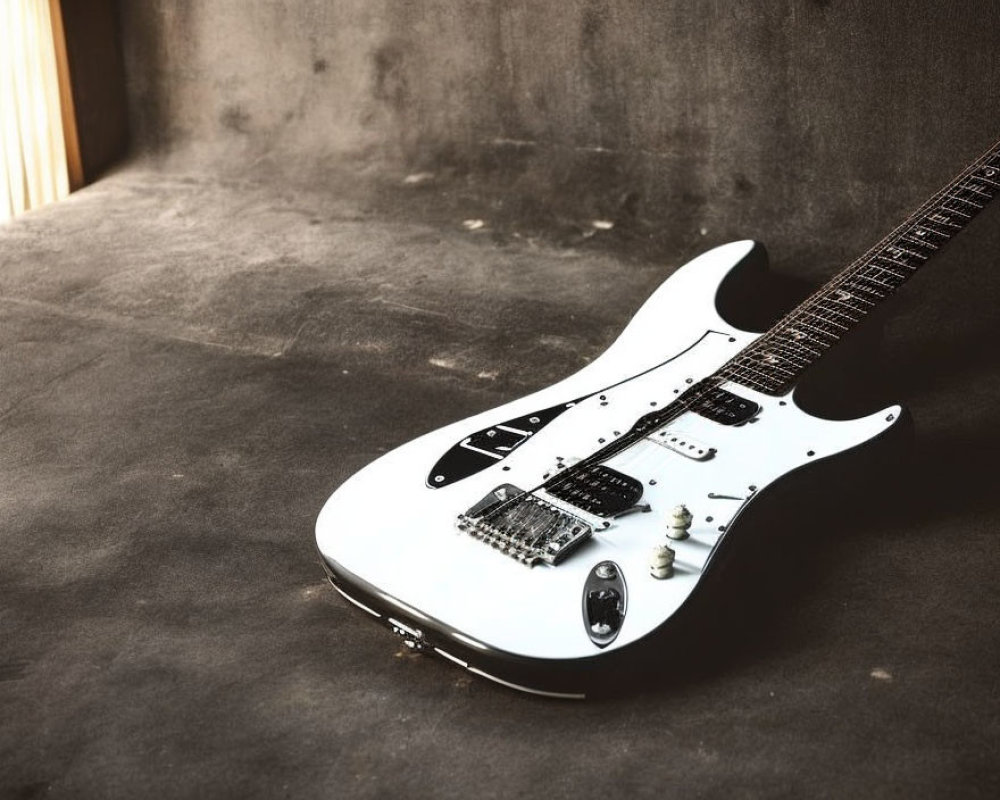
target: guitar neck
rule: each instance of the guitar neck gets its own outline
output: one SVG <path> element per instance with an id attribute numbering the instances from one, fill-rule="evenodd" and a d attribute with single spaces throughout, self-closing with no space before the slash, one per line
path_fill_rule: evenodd
<path id="1" fill-rule="evenodd" d="M 769 330 L 720 369 L 715 376 L 773 395 L 786 393 L 804 370 L 817 360 L 916 272 L 927 260 L 970 222 L 1000 190 L 1000 146 L 998 142 L 879 242 L 781 319 Z"/>

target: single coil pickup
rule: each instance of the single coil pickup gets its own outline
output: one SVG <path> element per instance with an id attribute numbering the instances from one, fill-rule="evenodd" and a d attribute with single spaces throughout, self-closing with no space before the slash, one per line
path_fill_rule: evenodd
<path id="1" fill-rule="evenodd" d="M 691 437 L 679 431 L 665 429 L 647 437 L 651 441 L 666 448 L 697 461 L 708 460 L 715 455 L 716 449 L 707 446 L 695 440 Z"/>

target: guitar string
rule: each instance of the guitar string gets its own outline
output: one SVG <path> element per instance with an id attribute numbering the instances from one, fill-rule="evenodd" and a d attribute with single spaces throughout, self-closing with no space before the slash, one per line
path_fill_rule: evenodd
<path id="1" fill-rule="evenodd" d="M 809 313 L 812 307 L 838 289 L 859 278 L 863 272 L 880 253 L 914 229 L 921 226 L 935 232 L 925 223 L 931 211 L 937 208 L 966 217 L 968 222 L 994 198 L 985 194 L 986 202 L 970 215 L 946 207 L 950 192 L 957 188 L 971 191 L 959 185 L 968 180 L 1000 154 L 1000 140 L 977 159 L 866 252 L 852 262 L 764 333 L 713 373 L 700 381 L 659 411 L 641 416 L 627 433 L 532 489 L 526 490 L 486 512 L 482 519 L 496 519 L 511 506 L 522 505 L 539 490 L 561 487 L 588 468 L 607 461 L 641 441 L 650 433 L 663 427 L 684 414 L 726 380 L 752 380 L 755 385 L 750 387 L 769 395 L 776 390 L 768 386 L 769 375 L 739 363 L 739 359 L 759 351 L 762 345 L 771 344 L 774 338 L 792 324 L 806 325 L 801 318 Z M 912 271 L 896 278 L 904 282 L 923 264 L 912 265 L 893 262 Z M 964 222 L 960 225 L 950 223 L 957 228 L 953 234 L 946 234 L 942 246 L 964 227 Z M 835 339 L 827 347 L 836 343 L 842 337 L 819 328 L 820 332 Z M 651 417 L 655 420 L 648 428 L 641 423 Z M 890 294 L 897 288 L 884 283 Z M 532 539 L 532 546 L 541 538 L 540 534 Z M 792 381 L 782 380 L 782 389 Z M 796 378 L 797 373 L 781 370 Z M 873 293 L 880 301 L 887 298 Z M 930 255 L 915 257 L 927 260 Z M 931 220 L 936 226 L 945 224 Z M 821 346 L 823 341 L 814 339 Z"/>

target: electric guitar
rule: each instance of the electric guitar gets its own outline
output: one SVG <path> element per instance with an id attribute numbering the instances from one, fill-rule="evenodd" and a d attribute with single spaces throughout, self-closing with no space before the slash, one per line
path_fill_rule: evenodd
<path id="1" fill-rule="evenodd" d="M 392 629 L 410 648 L 442 657 L 478 675 L 527 692 L 578 697 L 629 665 L 652 659 L 685 617 L 725 543 L 753 529 L 768 501 L 822 462 L 852 460 L 885 440 L 908 419 L 899 405 L 850 421 L 811 417 L 796 405 L 793 390 L 800 375 L 895 291 L 1000 191 L 1000 143 L 996 144 L 888 235 L 762 334 L 741 331 L 722 318 L 716 300 L 728 283 L 754 279 L 761 265 L 753 241 L 718 246 L 680 268 L 653 294 L 606 352 L 577 373 L 534 394 L 431 432 L 381 457 L 345 482 L 326 502 L 315 525 L 318 548 L 331 583 L 348 601 Z"/>

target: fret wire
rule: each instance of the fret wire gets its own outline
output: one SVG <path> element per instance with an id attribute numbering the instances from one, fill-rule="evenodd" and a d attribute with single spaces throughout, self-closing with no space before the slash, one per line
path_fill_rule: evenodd
<path id="1" fill-rule="evenodd" d="M 905 273 L 900 273 L 893 270 L 888 267 L 878 264 L 873 259 L 865 268 L 873 269 L 885 274 L 891 275 L 904 281 L 909 276 Z M 881 259 L 891 264 L 895 267 L 904 267 L 914 272 L 918 267 L 890 259 L 883 256 L 875 256 L 874 259 Z"/>
<path id="2" fill-rule="evenodd" d="M 954 222 L 940 214 L 940 209 L 932 214 L 929 214 L 926 219 L 935 224 L 954 228 L 957 230 L 961 230 L 963 226 Z M 941 218 L 935 220 L 935 216 Z"/>
<path id="3" fill-rule="evenodd" d="M 827 307 L 822 305 L 825 299 L 821 298 L 817 301 L 817 307 L 828 313 L 831 313 L 849 320 L 850 322 L 855 323 L 860 321 L 860 318 L 856 318 L 837 309 Z"/>
<path id="4" fill-rule="evenodd" d="M 851 279 L 854 281 L 867 281 L 867 282 L 889 290 L 889 294 L 893 291 L 895 287 L 881 281 L 874 277 L 864 274 L 859 273 Z M 867 290 L 868 287 L 856 283 L 854 284 L 863 290 Z M 881 299 L 885 299 L 886 295 L 881 295 Z"/>
<path id="5" fill-rule="evenodd" d="M 873 262 L 864 265 L 864 271 L 859 271 L 855 277 L 858 280 L 866 280 L 877 285 L 892 290 L 898 288 L 885 278 L 894 278 L 898 280 L 902 283 L 905 279 L 901 274 L 891 271 Z"/>
<path id="6" fill-rule="evenodd" d="M 912 237 L 908 234 L 904 234 L 900 239 L 916 246 L 925 247 L 933 251 L 939 250 L 939 246 L 929 241 L 925 238 L 916 238 Z M 925 258 L 928 256 L 922 256 Z"/>
<path id="7" fill-rule="evenodd" d="M 769 349 L 764 351 L 764 355 L 759 362 L 764 369 L 772 369 L 781 371 L 791 377 L 796 377 L 800 371 L 811 365 L 812 362 L 806 362 L 801 364 L 789 363 L 790 370 L 782 365 L 788 360 L 769 355 L 772 351 Z"/>
<path id="8" fill-rule="evenodd" d="M 875 254 L 870 262 L 863 267 L 869 267 L 877 269 L 887 269 L 874 262 L 880 260 L 889 264 L 895 267 L 903 267 L 912 270 L 914 270 L 918 267 L 905 262 L 897 260 L 881 254 Z M 900 250 L 901 254 L 906 251 Z"/>
<path id="9" fill-rule="evenodd" d="M 886 299 L 886 295 L 867 286 L 857 283 L 851 283 L 851 287 L 857 291 L 863 292 L 868 295 L 877 298 L 878 301 L 882 301 Z M 872 303 L 873 307 L 877 303 Z"/>
<path id="10" fill-rule="evenodd" d="M 920 237 L 920 233 L 931 235 L 938 237 L 945 243 L 951 238 L 951 234 L 940 231 L 926 224 L 915 224 L 911 229 L 920 239 L 920 240 L 929 244 L 929 242 L 925 238 Z"/>
<path id="11" fill-rule="evenodd" d="M 949 194 L 948 197 L 949 199 L 964 203 L 973 207 L 978 211 L 980 211 L 986 206 L 977 204 L 973 201 L 954 194 Z"/>
<path id="12" fill-rule="evenodd" d="M 785 344 L 800 348 L 802 350 L 807 352 L 814 359 L 819 357 L 824 353 L 804 343 L 806 339 L 802 338 L 793 338 L 790 340 L 783 340 L 783 344 L 780 346 L 785 346 Z"/>
<path id="13" fill-rule="evenodd" d="M 965 190 L 986 198 L 988 202 L 993 199 L 993 195 L 989 194 L 988 192 L 984 191 L 982 187 L 978 187 L 974 185 L 967 184 L 961 187 Z"/>
<path id="14" fill-rule="evenodd" d="M 773 363 L 767 363 L 767 367 L 776 369 L 786 374 L 791 377 L 796 377 L 798 373 L 787 370 L 781 366 L 777 364 Z"/>
<path id="15" fill-rule="evenodd" d="M 848 331 L 850 328 L 830 318 L 821 316 L 814 311 L 808 312 L 811 314 L 814 320 L 834 326 L 844 331 Z"/>
<path id="16" fill-rule="evenodd" d="M 900 252 L 925 261 L 929 256 L 900 246 L 898 244 L 886 249 L 895 249 Z M 912 268 L 912 265 L 892 259 L 887 259 L 895 264 Z"/>
<path id="17" fill-rule="evenodd" d="M 758 381 L 756 375 L 752 374 L 748 374 L 744 369 L 737 370 L 728 370 L 729 375 L 723 373 L 723 377 L 730 379 L 759 391 L 765 391 L 766 387 Z"/>
<path id="18" fill-rule="evenodd" d="M 799 320 L 797 324 L 824 336 L 828 336 L 833 338 L 838 342 L 840 337 L 833 333 L 813 326 L 806 322 Z"/>
<path id="19" fill-rule="evenodd" d="M 870 308 L 874 308 L 876 304 L 871 301 L 857 295 L 846 292 L 848 298 L 859 302 Z M 837 297 L 836 301 L 848 306 L 848 304 L 845 299 Z M 866 313 L 867 313 L 867 309 L 857 309 Z"/>
<path id="20" fill-rule="evenodd" d="M 790 334 L 792 341 L 818 358 L 823 354 L 824 350 L 817 350 L 806 342 L 815 343 L 823 347 L 828 347 L 827 343 L 814 339 L 797 327 L 789 327 L 777 330 L 776 335 Z"/>
<path id="21" fill-rule="evenodd" d="M 813 361 L 801 355 L 793 349 L 789 349 L 788 343 L 780 340 L 775 340 L 769 343 L 769 348 L 763 352 L 777 351 L 784 359 L 794 361 L 802 362 L 802 366 L 809 366 Z"/>
<path id="22" fill-rule="evenodd" d="M 935 235 L 941 237 L 944 242 L 949 241 L 955 235 L 953 231 L 947 230 L 941 230 L 945 228 L 944 223 L 932 221 L 929 216 L 925 216 L 920 223 L 921 227 L 926 229 Z"/>
<path id="23" fill-rule="evenodd" d="M 966 213 L 960 210 L 954 208 L 950 208 L 942 202 L 941 208 L 946 211 L 953 214 L 957 214 L 963 217 L 968 220 L 972 220 L 972 215 Z"/>

